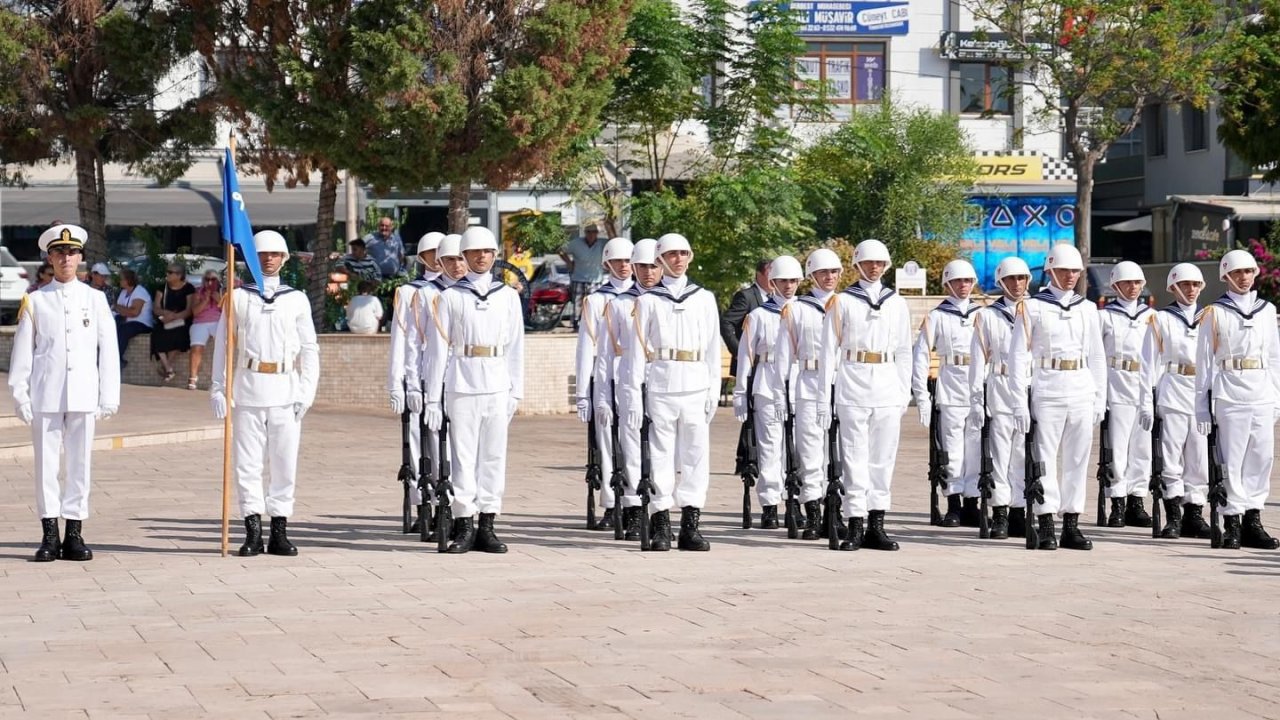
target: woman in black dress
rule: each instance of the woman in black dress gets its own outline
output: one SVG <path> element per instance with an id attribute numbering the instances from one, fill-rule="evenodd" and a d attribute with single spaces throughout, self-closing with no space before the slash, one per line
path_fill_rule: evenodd
<path id="1" fill-rule="evenodd" d="M 151 335 L 151 356 L 159 362 L 157 369 L 166 382 L 175 376 L 173 359 L 176 353 L 190 351 L 189 325 L 191 316 L 192 299 L 196 291 L 194 287 L 186 281 L 185 270 L 181 264 L 170 264 L 167 269 L 165 284 L 156 292 L 153 306 L 158 322 Z"/>

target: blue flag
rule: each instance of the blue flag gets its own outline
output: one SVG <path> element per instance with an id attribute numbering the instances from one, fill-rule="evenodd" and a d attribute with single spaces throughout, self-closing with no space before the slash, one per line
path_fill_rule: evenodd
<path id="1" fill-rule="evenodd" d="M 234 160 L 230 148 L 226 148 L 222 176 L 222 186 L 223 198 L 221 223 L 222 239 L 237 246 L 239 256 L 245 263 L 258 287 L 263 287 L 262 274 L 254 241 L 252 228 L 239 187 Z M 228 284 L 234 287 L 234 267 L 228 270 Z"/>

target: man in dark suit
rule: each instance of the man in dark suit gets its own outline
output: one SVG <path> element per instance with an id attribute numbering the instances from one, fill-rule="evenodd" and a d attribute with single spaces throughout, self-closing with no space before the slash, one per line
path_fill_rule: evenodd
<path id="1" fill-rule="evenodd" d="M 742 333 L 745 318 L 750 312 L 764 303 L 769 298 L 768 279 L 769 260 L 759 260 L 756 265 L 753 284 L 738 291 L 734 295 L 728 308 L 721 316 L 721 335 L 732 356 L 731 369 L 736 369 L 739 340 Z"/>

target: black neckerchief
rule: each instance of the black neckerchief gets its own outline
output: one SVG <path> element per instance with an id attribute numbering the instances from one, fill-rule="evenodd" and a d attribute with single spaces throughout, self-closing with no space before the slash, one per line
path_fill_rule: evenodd
<path id="1" fill-rule="evenodd" d="M 1248 313 L 1241 310 L 1233 301 L 1228 294 L 1225 294 L 1212 303 L 1228 309 L 1238 315 L 1245 320 L 1250 320 L 1259 312 L 1266 307 L 1269 303 L 1259 298 L 1255 300 L 1254 308 Z"/>
<path id="2" fill-rule="evenodd" d="M 962 319 L 968 319 L 982 308 L 971 301 L 967 310 L 962 311 L 951 302 L 950 299 L 946 299 L 937 306 L 935 310 L 958 317 Z"/>
<path id="3" fill-rule="evenodd" d="M 462 290 L 468 291 L 481 301 L 485 301 L 494 294 L 507 286 L 500 282 L 495 282 L 487 293 L 481 293 L 468 278 L 464 277 L 458 281 L 451 287 Z"/>
<path id="4" fill-rule="evenodd" d="M 1068 311 L 1082 303 L 1086 302 L 1086 298 L 1077 294 L 1073 296 L 1073 299 L 1063 306 L 1056 296 L 1047 289 L 1039 292 L 1031 298 L 1051 304 Z"/>
<path id="5" fill-rule="evenodd" d="M 677 298 L 668 287 L 661 283 L 661 282 L 648 290 L 646 294 L 654 295 L 671 301 L 680 304 L 694 296 L 704 288 L 695 284 L 691 280 L 686 283 L 685 294 L 681 297 Z"/>
<path id="6" fill-rule="evenodd" d="M 1197 327 L 1202 317 L 1202 310 L 1197 310 L 1193 314 L 1194 320 L 1188 322 L 1182 310 L 1177 303 L 1170 303 L 1169 305 L 1159 308 L 1159 311 L 1166 312 L 1174 317 L 1190 330 Z"/>
<path id="7" fill-rule="evenodd" d="M 244 284 L 241 289 L 258 295 L 266 304 L 271 304 L 279 297 L 290 292 L 294 292 L 297 290 L 285 284 L 278 285 L 273 295 L 269 298 L 265 296 L 260 288 L 255 284 Z"/>
<path id="8" fill-rule="evenodd" d="M 1138 320 L 1144 313 L 1151 309 L 1142 303 L 1138 303 L 1136 313 L 1130 314 L 1116 299 L 1104 305 L 1103 309 L 1112 312 L 1122 315 L 1132 321 Z"/>
<path id="9" fill-rule="evenodd" d="M 996 311 L 1011 327 L 1015 321 L 1015 307 L 1009 305 L 1006 296 L 1002 295 L 988 307 Z"/>
<path id="10" fill-rule="evenodd" d="M 864 302 L 874 310 L 880 310 L 884 302 L 896 294 L 895 290 L 889 289 L 880 297 L 878 301 L 872 301 L 866 290 L 858 284 L 854 284 L 847 288 L 844 292 Z"/>
<path id="11" fill-rule="evenodd" d="M 825 314 L 826 310 L 825 302 L 814 296 L 808 295 L 798 297 L 795 299 L 812 307 L 821 313 Z"/>

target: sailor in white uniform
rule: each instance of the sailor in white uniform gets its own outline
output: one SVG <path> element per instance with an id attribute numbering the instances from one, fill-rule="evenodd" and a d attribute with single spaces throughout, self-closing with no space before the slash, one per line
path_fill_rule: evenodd
<path id="1" fill-rule="evenodd" d="M 45 230 L 38 239 L 39 248 L 47 253 L 55 279 L 23 297 L 19 310 L 8 378 L 17 417 L 32 428 L 35 467 L 36 510 L 42 524 L 42 542 L 33 559 L 39 563 L 58 559 L 84 561 L 92 559 L 92 551 L 83 543 L 82 524 L 89 516 L 90 470 L 95 421 L 105 419 L 117 412 L 120 402 L 120 371 L 115 324 L 103 293 L 78 280 L 76 274 L 88 236 L 84 229 L 74 225 L 58 225 Z M 66 537 L 59 538 L 59 518 L 66 518 Z M 59 471 L 65 475 L 59 488 Z"/>

